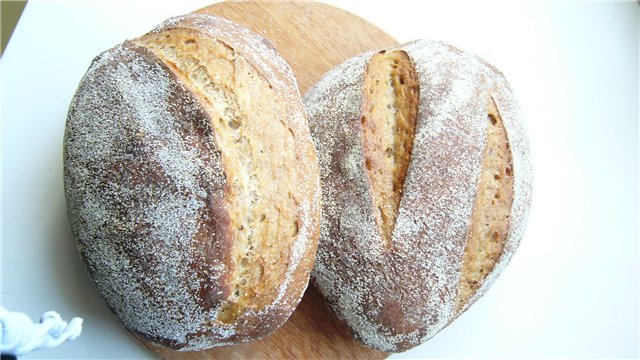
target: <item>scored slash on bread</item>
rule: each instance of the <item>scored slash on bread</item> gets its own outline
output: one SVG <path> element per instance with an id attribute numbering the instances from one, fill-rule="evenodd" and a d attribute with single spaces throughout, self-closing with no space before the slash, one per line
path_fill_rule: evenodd
<path id="1" fill-rule="evenodd" d="M 284 323 L 296 307 L 306 289 L 315 254 L 319 225 L 319 177 L 316 159 L 296 81 L 288 65 L 267 40 L 228 20 L 208 15 L 192 14 L 170 19 L 145 36 L 123 43 L 95 58 L 70 105 L 64 141 L 64 174 L 69 217 L 81 254 L 101 296 L 130 332 L 147 339 L 178 350 L 198 350 L 257 339 L 272 333 Z"/>
<path id="2" fill-rule="evenodd" d="M 531 196 L 531 168 L 521 114 L 509 85 L 499 71 L 479 58 L 440 42 L 417 41 L 375 53 L 366 53 L 346 61 L 323 76 L 303 97 L 313 138 L 317 148 L 322 180 L 323 212 L 318 253 L 312 279 L 329 304 L 358 340 L 375 349 L 393 352 L 403 351 L 426 341 L 456 318 L 485 292 L 511 258 L 523 234 Z"/>
<path id="3" fill-rule="evenodd" d="M 389 245 L 399 206 L 415 135 L 415 124 L 418 108 L 418 95 L 419 89 L 417 75 L 406 52 L 398 50 L 387 52 L 383 50 L 373 55 L 367 64 L 362 87 L 362 97 L 361 120 L 365 164 L 374 202 L 376 223 L 380 229 L 384 243 Z"/>

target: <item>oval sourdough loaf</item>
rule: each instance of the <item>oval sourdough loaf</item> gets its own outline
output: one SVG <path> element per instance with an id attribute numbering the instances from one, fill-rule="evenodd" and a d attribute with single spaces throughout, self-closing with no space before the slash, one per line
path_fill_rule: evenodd
<path id="1" fill-rule="evenodd" d="M 317 148 L 323 187 L 323 215 L 318 253 L 312 278 L 333 309 L 360 341 L 375 349 L 394 352 L 403 351 L 424 342 L 456 318 L 484 293 L 511 258 L 523 234 L 531 193 L 531 174 L 527 143 L 520 112 L 510 88 L 502 74 L 481 59 L 440 42 L 418 41 L 394 48 L 352 58 L 329 72 L 306 93 L 303 100 L 309 116 L 311 132 Z"/>
<path id="2" fill-rule="evenodd" d="M 277 329 L 289 317 L 306 289 L 316 250 L 319 227 L 319 178 L 317 162 L 296 81 L 287 63 L 265 39 L 236 24 L 209 15 L 188 15 L 169 19 L 150 33 L 107 50 L 94 60 L 80 84 L 69 111 L 64 142 L 64 173 L 69 218 L 82 256 L 100 294 L 125 327 L 137 335 L 177 350 L 197 350 L 261 338 Z"/>

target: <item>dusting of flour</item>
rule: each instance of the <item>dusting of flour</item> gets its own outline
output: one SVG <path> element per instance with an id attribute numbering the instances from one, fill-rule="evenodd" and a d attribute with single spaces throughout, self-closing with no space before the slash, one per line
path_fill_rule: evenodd
<path id="1" fill-rule="evenodd" d="M 530 196 L 530 165 L 519 110 L 502 74 L 478 58 L 440 42 L 418 41 L 396 47 L 409 53 L 420 79 L 419 112 L 412 154 L 391 245 L 385 248 L 375 222 L 373 204 L 365 171 L 360 122 L 361 86 L 367 62 L 373 51 L 351 59 L 330 71 L 309 90 L 303 98 L 310 120 L 310 128 L 317 148 L 323 186 L 323 214 L 318 254 L 312 277 L 329 304 L 360 341 L 379 350 L 397 352 L 418 345 L 434 335 L 453 320 L 465 242 L 474 204 L 486 134 L 487 101 L 483 94 L 491 93 L 503 118 L 513 153 L 515 191 L 511 225 L 504 251 L 495 268 L 470 304 L 485 291 L 511 257 L 522 235 Z"/>

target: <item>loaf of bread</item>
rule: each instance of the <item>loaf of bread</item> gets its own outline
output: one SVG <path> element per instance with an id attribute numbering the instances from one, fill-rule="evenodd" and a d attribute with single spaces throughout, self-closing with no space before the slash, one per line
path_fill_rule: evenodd
<path id="1" fill-rule="evenodd" d="M 64 142 L 64 176 L 69 218 L 81 254 L 100 294 L 128 330 L 143 338 L 174 349 L 195 350 L 258 339 L 276 330 L 293 312 L 307 286 L 317 246 L 320 216 L 320 191 L 317 161 L 296 81 L 289 66 L 267 40 L 241 26 L 221 18 L 194 14 L 172 18 L 145 35 L 117 46 L 96 57 L 81 82 L 69 109 Z"/>
<path id="2" fill-rule="evenodd" d="M 440 42 L 418 41 L 393 48 L 352 58 L 326 74 L 302 98 L 309 117 L 311 132 L 318 152 L 323 196 L 323 214 L 318 252 L 312 279 L 329 304 L 358 340 L 375 349 L 390 352 L 404 351 L 427 340 L 460 315 L 488 289 L 511 258 L 523 234 L 531 196 L 531 175 L 528 147 L 519 110 L 510 87 L 500 72 L 479 58 Z"/>

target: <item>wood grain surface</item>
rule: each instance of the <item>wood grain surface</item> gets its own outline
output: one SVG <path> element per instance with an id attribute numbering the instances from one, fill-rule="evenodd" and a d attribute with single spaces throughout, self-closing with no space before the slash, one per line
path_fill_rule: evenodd
<path id="1" fill-rule="evenodd" d="M 366 51 L 387 47 L 398 42 L 370 23 L 350 13 L 325 4 L 306 2 L 225 2 L 212 5 L 197 11 L 224 17 L 241 24 L 269 39 L 292 67 L 302 94 L 328 70 L 349 58 Z M 299 306 L 284 326 L 273 334 L 261 340 L 239 345 L 219 347 L 200 352 L 178 352 L 159 347 L 143 340 L 143 344 L 161 358 L 170 359 L 385 359 L 388 354 L 369 349 L 353 340 L 346 329 L 328 308 L 319 292 L 310 285 Z"/>

